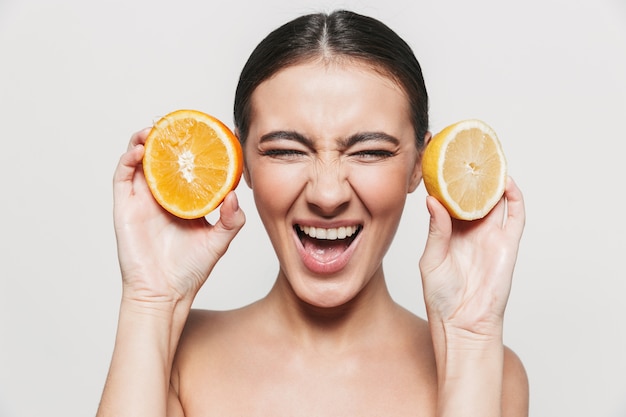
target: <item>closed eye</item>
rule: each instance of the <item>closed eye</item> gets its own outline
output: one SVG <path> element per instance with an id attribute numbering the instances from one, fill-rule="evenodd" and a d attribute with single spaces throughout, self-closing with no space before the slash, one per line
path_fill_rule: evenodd
<path id="1" fill-rule="evenodd" d="M 342 144 L 345 149 L 349 151 L 349 155 L 356 157 L 361 161 L 380 161 L 394 156 L 401 142 L 396 138 L 383 132 L 360 132 L 345 139 Z"/>
<path id="2" fill-rule="evenodd" d="M 385 150 L 372 149 L 374 150 L 367 150 L 357 151 L 350 154 L 352 156 L 354 156 L 360 159 L 369 160 L 379 160 L 388 158 L 394 156 L 395 154 L 394 152 Z"/>
<path id="3" fill-rule="evenodd" d="M 263 135 L 260 139 L 260 154 L 272 158 L 284 160 L 291 160 L 299 158 L 306 155 L 308 150 L 312 149 L 313 145 L 312 141 L 299 133 L 294 131 L 273 131 Z"/>
<path id="4" fill-rule="evenodd" d="M 268 150 L 263 150 L 261 154 L 265 156 L 282 159 L 291 159 L 303 156 L 305 155 L 305 152 L 293 149 L 266 149 Z"/>

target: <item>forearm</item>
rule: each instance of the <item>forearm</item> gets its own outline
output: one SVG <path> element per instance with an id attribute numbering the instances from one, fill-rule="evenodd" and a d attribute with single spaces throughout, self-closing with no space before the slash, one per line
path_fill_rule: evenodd
<path id="1" fill-rule="evenodd" d="M 438 380 L 438 396 L 437 417 L 500 417 L 502 413 L 502 400 L 504 349 L 501 336 L 496 333 L 490 336 L 467 334 L 457 329 L 452 329 L 444 325 L 437 325 L 438 329 L 434 331 L 433 339 L 437 364 Z"/>
<path id="2" fill-rule="evenodd" d="M 171 371 L 177 344 L 189 310 L 188 306 L 177 304 L 153 305 L 124 300 L 121 305 L 115 346 L 110 368 L 97 416 L 102 417 L 113 416 L 117 417 L 132 416 L 166 416 L 166 411 Z"/>

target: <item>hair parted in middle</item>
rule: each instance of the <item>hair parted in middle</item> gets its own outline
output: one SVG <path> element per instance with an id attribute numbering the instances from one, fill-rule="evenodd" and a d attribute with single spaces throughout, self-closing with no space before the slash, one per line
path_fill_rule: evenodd
<path id="1" fill-rule="evenodd" d="M 241 143 L 245 143 L 249 129 L 251 113 L 251 97 L 256 87 L 279 71 L 291 66 L 316 60 L 331 62 L 347 62 L 354 61 L 365 64 L 389 77 L 399 85 L 406 95 L 410 106 L 410 115 L 415 134 L 417 148 L 421 150 L 424 145 L 424 139 L 428 130 L 428 97 L 420 65 L 409 45 L 395 32 L 383 23 L 376 19 L 345 10 L 338 10 L 329 14 L 323 13 L 305 15 L 291 20 L 273 31 L 262 40 L 252 52 L 241 73 L 236 91 L 234 105 L 234 121 Z"/>

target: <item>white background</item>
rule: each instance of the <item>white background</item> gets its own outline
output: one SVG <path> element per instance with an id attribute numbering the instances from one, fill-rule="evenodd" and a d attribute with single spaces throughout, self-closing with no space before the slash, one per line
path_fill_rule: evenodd
<path id="1" fill-rule="evenodd" d="M 0 416 L 89 416 L 95 413 L 108 367 L 115 334 L 120 284 L 111 214 L 113 170 L 131 134 L 175 108 L 196 108 L 213 114 L 232 126 L 231 108 L 238 74 L 252 48 L 268 31 L 299 14 L 342 7 L 377 17 L 391 26 L 410 43 L 421 62 L 431 98 L 431 127 L 434 132 L 459 119 L 477 116 L 491 124 L 499 134 L 509 161 L 509 169 L 525 194 L 528 219 L 507 314 L 505 339 L 526 364 L 531 386 L 532 416 L 626 416 L 626 227 L 624 210 L 624 122 L 626 118 L 626 2 L 622 0 L 534 0 L 523 2 L 480 1 L 336 0 L 192 1 L 168 1 L 0 0 Z M 273 280 L 277 266 L 248 191 L 243 182 L 238 192 L 249 221 L 198 297 L 196 307 L 222 309 L 243 305 L 265 294 Z M 386 262 L 390 288 L 398 301 L 421 316 L 424 311 L 417 265 L 426 234 L 425 194 L 422 187 L 409 198 L 403 223 Z"/>

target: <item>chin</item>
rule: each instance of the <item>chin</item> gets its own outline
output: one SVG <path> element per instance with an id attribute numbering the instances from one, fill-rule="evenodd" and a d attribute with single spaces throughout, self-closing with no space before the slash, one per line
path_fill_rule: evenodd
<path id="1" fill-rule="evenodd" d="M 331 310 L 343 307 L 351 303 L 359 294 L 359 288 L 355 287 L 354 283 L 340 282 L 329 282 L 329 280 L 323 280 L 326 282 L 301 283 L 303 288 L 294 288 L 295 295 L 304 303 L 317 309 Z"/>

